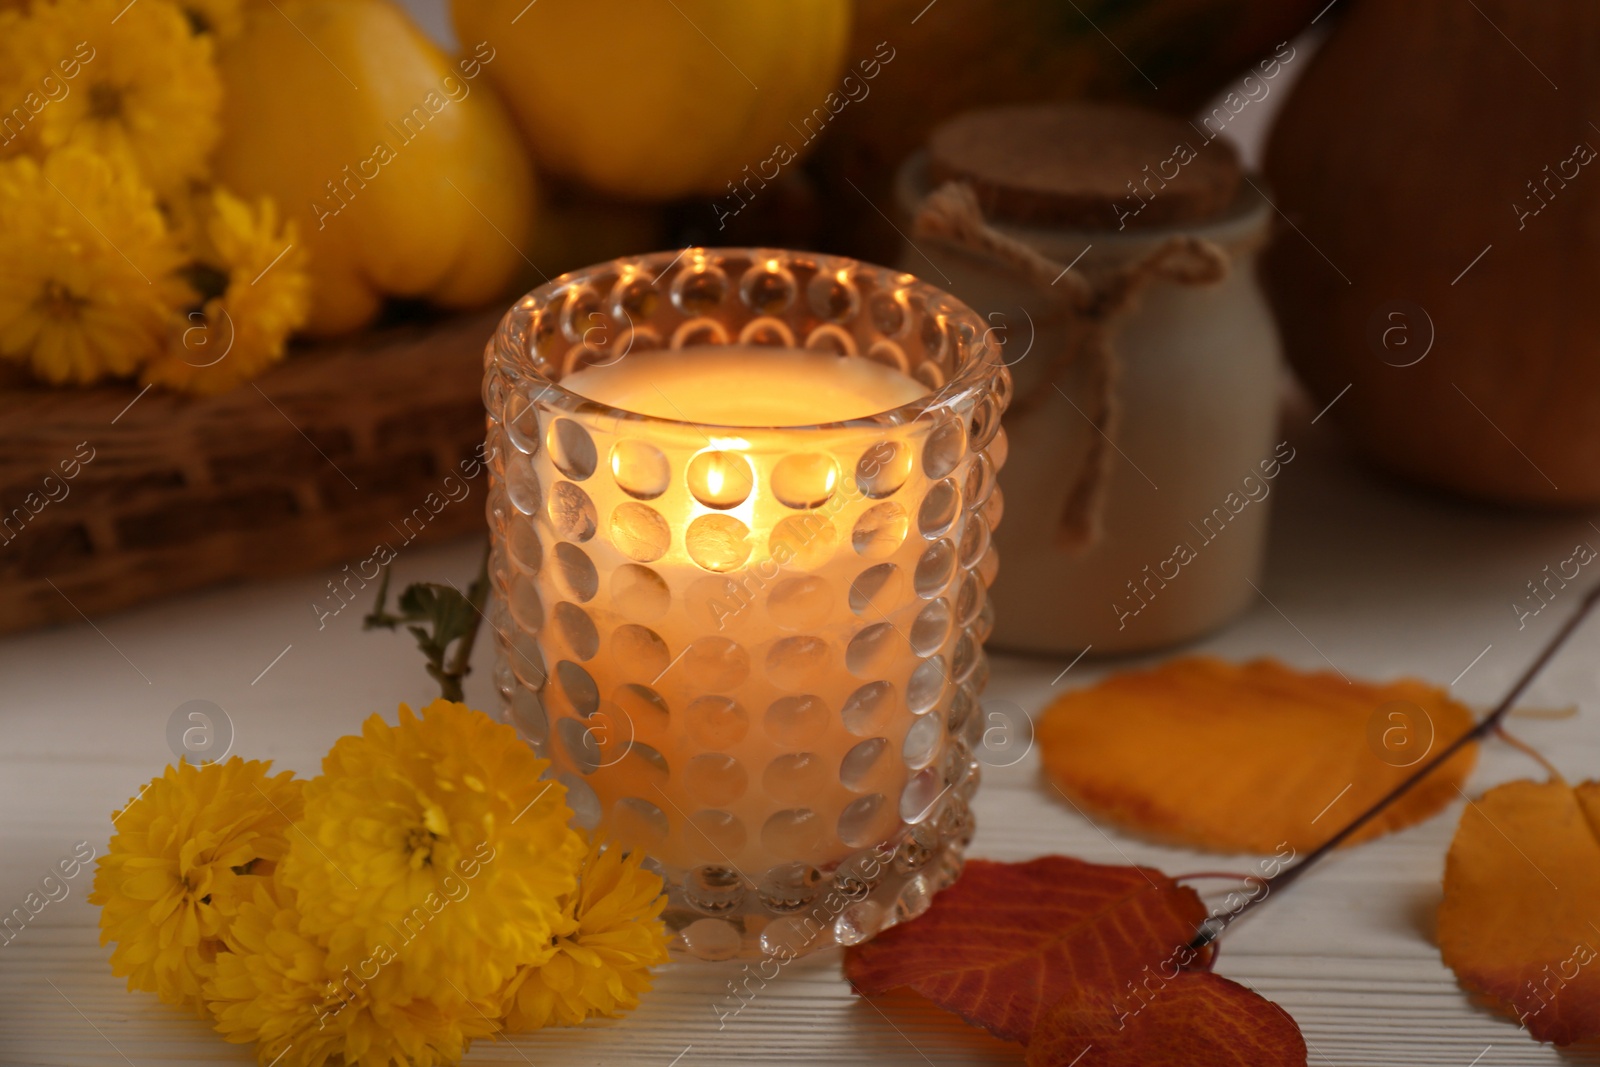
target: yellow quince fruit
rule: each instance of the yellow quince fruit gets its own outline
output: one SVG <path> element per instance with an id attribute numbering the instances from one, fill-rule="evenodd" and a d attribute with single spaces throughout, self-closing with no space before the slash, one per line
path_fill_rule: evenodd
<path id="1" fill-rule="evenodd" d="M 246 197 L 269 195 L 280 204 L 310 248 L 313 301 L 307 333 L 326 335 L 360 328 L 378 315 L 384 297 L 420 298 L 445 307 L 471 307 L 499 296 L 522 265 L 534 214 L 534 174 L 516 129 L 483 73 L 510 60 L 477 37 L 467 44 L 462 59 L 449 59 L 389 0 L 278 0 L 273 4 L 249 4 L 244 30 L 218 50 L 225 87 L 224 133 L 215 157 L 216 179 Z"/>
<path id="2" fill-rule="evenodd" d="M 693 195 L 724 195 L 759 176 L 765 182 L 803 153 L 828 124 L 848 90 L 837 85 L 850 28 L 852 0 L 651 0 L 452 0 L 452 18 L 461 41 L 487 40 L 504 58 L 487 71 L 518 120 L 542 169 L 572 178 L 614 196 L 655 201 Z"/>

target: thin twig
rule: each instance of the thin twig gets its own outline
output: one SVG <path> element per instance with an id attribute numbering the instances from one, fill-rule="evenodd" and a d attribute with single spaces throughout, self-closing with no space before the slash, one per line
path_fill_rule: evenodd
<path id="1" fill-rule="evenodd" d="M 1496 730 L 1515 702 L 1600 601 L 1600 585 L 1587 593 L 1576 610 L 1544 647 L 1491 712 L 1473 728 L 1458 738 L 1366 810 L 1357 816 L 1299 863 L 1264 880 L 1266 891 L 1253 897 L 1230 914 L 1210 917 L 1200 924 L 1190 947 L 1198 950 L 1215 941 L 1231 924 L 1257 904 L 1274 896 L 1299 878 L 1313 865 L 1342 844 L 1425 778 L 1467 746 Z"/>
<path id="2" fill-rule="evenodd" d="M 470 618 L 467 629 L 459 639 L 454 656 L 441 684 L 446 690 L 444 698 L 460 702 L 464 699 L 461 682 L 471 669 L 470 664 L 471 656 L 482 618 L 489 585 L 488 570 L 491 544 L 486 544 L 478 574 L 468 589 L 467 598 L 474 610 Z"/>
<path id="3" fill-rule="evenodd" d="M 1552 781 L 1565 783 L 1565 779 L 1554 765 L 1532 746 L 1508 732 L 1503 724 L 1497 724 L 1494 733 L 1498 739 L 1521 752 L 1540 765 L 1547 773 Z"/>
<path id="4" fill-rule="evenodd" d="M 380 627 L 392 630 L 404 620 L 390 613 L 387 608 L 387 602 L 391 573 L 388 564 L 382 564 L 381 569 L 381 579 L 374 608 L 363 620 L 363 629 L 372 629 Z"/>
<path id="5" fill-rule="evenodd" d="M 1178 882 L 1199 879 L 1215 879 L 1242 882 L 1253 876 L 1248 874 L 1237 872 L 1213 871 L 1197 871 L 1172 876 L 1172 880 Z"/>

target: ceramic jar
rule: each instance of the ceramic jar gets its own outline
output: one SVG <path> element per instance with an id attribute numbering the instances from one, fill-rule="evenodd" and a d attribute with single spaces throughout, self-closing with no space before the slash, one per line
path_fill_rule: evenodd
<path id="1" fill-rule="evenodd" d="M 1008 516 L 995 534 L 1003 566 L 992 590 L 998 621 L 990 642 L 997 649 L 1059 654 L 1128 652 L 1171 645 L 1199 637 L 1227 622 L 1257 596 L 1271 501 L 1295 453 L 1276 433 L 1281 346 L 1253 268 L 1268 231 L 1272 208 L 1254 183 L 1242 181 L 1226 207 L 1208 217 L 1137 228 L 1017 224 L 990 218 L 993 230 L 1105 289 L 1176 237 L 1194 238 L 1226 259 L 1220 278 L 1204 283 L 1151 276 L 1106 326 L 1114 418 L 1096 418 L 1099 384 L 1086 360 L 1060 361 L 1084 323 L 1064 307 L 1059 287 L 1020 278 L 1016 270 L 979 251 L 911 233 L 900 267 L 929 278 L 978 311 L 1003 338 L 1018 397 L 1005 419 L 1010 455 L 1000 479 Z M 1097 452 L 1106 458 L 1090 539 L 1063 533 L 1063 517 Z M 904 164 L 896 187 L 900 208 L 910 220 L 933 189 L 926 152 Z"/>

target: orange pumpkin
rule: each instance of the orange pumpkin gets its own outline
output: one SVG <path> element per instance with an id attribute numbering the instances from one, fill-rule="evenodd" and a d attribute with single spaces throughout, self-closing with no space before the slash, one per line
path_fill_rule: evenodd
<path id="1" fill-rule="evenodd" d="M 1300 232 L 1285 228 L 1262 262 L 1262 274 L 1280 320 L 1288 357 L 1321 406 L 1334 402 L 1328 414 L 1364 456 L 1402 476 L 1479 498 L 1521 504 L 1588 505 L 1600 502 L 1600 299 L 1600 130 L 1591 121 L 1600 80 L 1600 7 L 1586 1 L 1420 0 L 1403 4 L 1367 0 L 1352 4 L 1285 103 L 1265 161 L 1275 200 Z"/>

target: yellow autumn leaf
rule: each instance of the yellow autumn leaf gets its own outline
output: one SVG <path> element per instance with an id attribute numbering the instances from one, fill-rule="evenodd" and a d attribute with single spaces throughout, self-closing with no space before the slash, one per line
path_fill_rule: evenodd
<path id="1" fill-rule="evenodd" d="M 1497 786 L 1465 809 L 1446 860 L 1443 897 L 1438 914 L 1438 936 L 1442 957 L 1468 989 L 1481 994 L 1517 1019 L 1536 1039 L 1563 1045 L 1600 1035 L 1600 782 L 1589 781 L 1574 787 L 1562 781 L 1537 782 L 1522 780 Z"/>
<path id="2" fill-rule="evenodd" d="M 1410 775 L 1425 758 L 1474 727 L 1472 712 L 1434 685 L 1406 679 L 1380 684 L 1347 679 L 1331 672 L 1300 672 L 1268 658 L 1238 665 L 1209 657 L 1184 657 L 1149 670 L 1118 672 L 1098 684 L 1063 695 L 1048 708 L 1036 728 L 1046 776 L 1071 802 L 1093 818 L 1103 818 L 1155 838 L 1211 850 L 1272 853 L 1286 844 L 1298 851 L 1312 849 Z M 1469 745 L 1364 827 L 1350 842 L 1367 840 L 1426 819 L 1452 801 L 1476 762 L 1476 745 Z"/>

